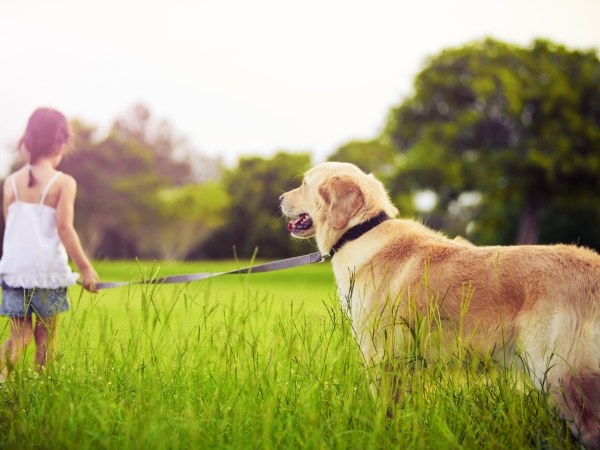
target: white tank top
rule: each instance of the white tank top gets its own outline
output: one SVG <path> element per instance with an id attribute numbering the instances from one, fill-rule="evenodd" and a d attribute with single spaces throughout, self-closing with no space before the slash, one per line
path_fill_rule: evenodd
<path id="1" fill-rule="evenodd" d="M 12 178 L 12 186 L 15 197 L 15 201 L 9 205 L 4 234 L 3 245 L 3 253 L 0 263 L 0 279 L 7 285 L 11 287 L 32 288 L 53 288 L 66 287 L 74 284 L 80 275 L 71 270 L 68 263 L 68 255 L 58 233 L 56 222 L 56 209 L 44 204 L 46 196 L 51 186 L 62 173 L 58 171 L 49 181 L 44 189 L 39 203 L 20 202 L 18 194 L 14 174 Z"/>

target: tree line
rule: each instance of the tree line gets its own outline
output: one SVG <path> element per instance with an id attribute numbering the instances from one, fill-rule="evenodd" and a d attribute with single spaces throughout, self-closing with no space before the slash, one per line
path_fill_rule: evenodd
<path id="1" fill-rule="evenodd" d="M 415 79 L 413 94 L 391 110 L 381 132 L 370 140 L 347 142 L 330 155 L 328 159 L 352 162 L 383 180 L 403 216 L 420 217 L 424 222 L 451 235 L 462 235 L 478 244 L 549 243 L 566 242 L 600 249 L 600 65 L 596 51 L 571 50 L 547 41 L 536 41 L 524 48 L 487 38 L 459 48 L 447 49 L 429 59 Z M 163 259 L 252 257 L 277 258 L 314 250 L 309 242 L 290 240 L 278 207 L 278 195 L 298 184 L 304 171 L 314 164 L 309 153 L 280 152 L 269 158 L 250 156 L 240 158 L 235 167 L 224 167 L 220 158 L 209 158 L 189 147 L 168 122 L 156 120 L 145 106 L 136 104 L 128 114 L 116 120 L 107 134 L 101 137 L 93 126 L 73 121 L 76 150 L 58 167 L 77 178 L 79 189 L 76 207 L 76 224 L 87 251 L 96 258 L 152 258 Z M 430 200 L 427 206 L 418 201 L 425 193 Z"/>

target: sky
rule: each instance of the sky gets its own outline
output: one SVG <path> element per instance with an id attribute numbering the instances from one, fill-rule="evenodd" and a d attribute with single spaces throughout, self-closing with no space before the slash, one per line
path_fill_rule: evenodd
<path id="1" fill-rule="evenodd" d="M 311 152 L 315 163 L 324 160 L 342 144 L 352 140 L 373 138 L 383 129 L 389 110 L 411 95 L 414 77 L 425 67 L 427 60 L 445 48 L 460 46 L 488 37 L 523 46 L 540 37 L 574 49 L 600 49 L 600 0 L 363 0 L 306 0 L 294 2 L 279 0 L 0 0 L 0 176 L 5 175 L 7 161 L 11 160 L 30 114 L 37 106 L 50 106 L 101 130 L 107 130 L 115 119 L 125 114 L 137 103 L 145 103 L 156 118 L 167 120 L 192 148 L 208 156 L 222 156 L 227 164 L 235 164 L 240 155 L 273 155 L 277 150 Z"/>

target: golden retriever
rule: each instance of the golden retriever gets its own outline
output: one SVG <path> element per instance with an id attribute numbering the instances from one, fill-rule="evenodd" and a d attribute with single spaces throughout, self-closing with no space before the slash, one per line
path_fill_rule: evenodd
<path id="1" fill-rule="evenodd" d="M 407 346 L 407 329 L 414 331 L 417 324 L 427 318 L 429 332 L 437 327 L 441 346 L 430 345 L 425 351 L 439 356 L 448 350 L 447 346 L 457 342 L 469 351 L 492 356 L 500 362 L 520 361 L 537 387 L 551 393 L 562 415 L 569 423 L 574 433 L 590 448 L 600 448 L 600 255 L 590 250 L 568 245 L 536 246 L 476 246 L 461 238 L 451 239 L 415 221 L 395 218 L 398 212 L 380 181 L 349 163 L 326 162 L 315 166 L 306 173 L 301 186 L 280 196 L 281 211 L 290 219 L 288 229 L 295 238 L 315 237 L 320 253 L 330 256 L 341 302 L 349 316 L 364 358 L 369 365 L 379 366 L 403 359 Z M 382 379 L 374 387 L 381 395 Z"/>

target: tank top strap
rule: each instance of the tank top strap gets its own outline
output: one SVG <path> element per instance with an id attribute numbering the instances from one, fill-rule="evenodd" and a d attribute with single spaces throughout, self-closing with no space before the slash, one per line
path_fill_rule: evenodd
<path id="1" fill-rule="evenodd" d="M 11 177 L 12 187 L 16 202 L 17 201 L 19 201 L 19 199 L 16 182 L 16 174 L 13 174 Z"/>
<path id="2" fill-rule="evenodd" d="M 51 178 L 46 185 L 43 192 L 40 200 L 40 204 L 44 204 L 45 200 L 45 199 L 50 188 L 55 181 L 62 173 L 63 172 L 57 171 Z"/>

